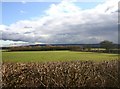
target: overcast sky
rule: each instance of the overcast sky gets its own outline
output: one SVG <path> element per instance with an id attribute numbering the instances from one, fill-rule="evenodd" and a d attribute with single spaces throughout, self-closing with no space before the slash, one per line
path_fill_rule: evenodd
<path id="1" fill-rule="evenodd" d="M 104 40 L 107 40 L 115 42 L 113 43 L 118 43 L 118 28 L 117 24 L 118 20 L 118 0 L 106 0 L 102 2 L 71 2 L 67 0 L 63 0 L 60 2 L 3 2 L 2 5 L 2 23 L 0 26 L 0 30 L 2 33 L 2 39 L 1 41 L 3 45 L 8 45 L 12 43 L 25 43 L 23 42 L 32 43 L 56 43 L 69 44 L 67 43 L 76 44 L 81 44 L 85 43 L 89 44 L 94 43 L 98 43 Z"/>

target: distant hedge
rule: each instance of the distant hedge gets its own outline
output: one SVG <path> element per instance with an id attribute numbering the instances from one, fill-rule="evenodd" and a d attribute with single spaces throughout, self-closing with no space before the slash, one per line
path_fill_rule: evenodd
<path id="1" fill-rule="evenodd" d="M 28 46 L 30 47 L 25 47 L 21 46 L 23 47 L 11 47 L 7 50 L 10 51 L 47 51 L 60 50 L 76 50 L 80 49 L 80 47 L 74 46 L 48 46 L 38 47 L 34 47 Z"/>
<path id="2" fill-rule="evenodd" d="M 120 54 L 120 50 L 118 49 L 111 49 L 109 50 L 91 50 L 88 52 L 94 52 L 105 53 L 109 53 Z"/>
<path id="3" fill-rule="evenodd" d="M 94 52 L 107 53 L 112 53 L 119 54 L 120 53 L 120 49 L 116 49 L 104 50 L 98 50 L 100 49 L 95 50 L 91 50 L 91 48 L 87 48 L 76 46 L 33 46 L 35 47 L 29 46 L 23 46 L 19 47 L 10 47 L 9 46 L 8 51 L 51 51 L 64 50 L 77 51 L 90 52 Z"/>

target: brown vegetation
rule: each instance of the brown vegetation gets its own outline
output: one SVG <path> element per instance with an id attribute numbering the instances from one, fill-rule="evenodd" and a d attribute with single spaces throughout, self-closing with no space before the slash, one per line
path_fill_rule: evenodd
<path id="1" fill-rule="evenodd" d="M 81 48 L 77 46 L 42 46 L 44 47 L 38 46 L 33 47 L 31 46 L 21 46 L 19 47 L 11 47 L 7 50 L 10 51 L 48 51 L 61 50 L 77 50 Z"/>
<path id="2" fill-rule="evenodd" d="M 3 63 L 2 67 L 3 87 L 54 87 L 61 87 L 65 88 L 72 87 L 114 87 L 118 88 L 119 87 L 118 76 L 118 61 L 109 61 L 101 62 L 83 61 L 73 61 L 69 62 L 55 62 L 37 63 Z"/>

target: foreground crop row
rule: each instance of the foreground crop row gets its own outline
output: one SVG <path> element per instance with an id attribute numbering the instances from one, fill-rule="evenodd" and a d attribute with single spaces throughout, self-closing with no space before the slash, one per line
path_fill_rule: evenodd
<path id="1" fill-rule="evenodd" d="M 3 87 L 87 87 L 117 87 L 115 88 L 119 87 L 118 84 L 118 61 L 114 60 L 115 61 L 108 61 L 100 62 L 84 61 L 80 61 L 62 62 L 55 62 L 37 63 L 3 63 L 2 70 L 3 83 Z"/>

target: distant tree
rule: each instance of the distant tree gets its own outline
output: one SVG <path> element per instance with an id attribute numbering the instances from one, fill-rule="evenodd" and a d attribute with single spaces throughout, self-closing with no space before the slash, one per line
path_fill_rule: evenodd
<path id="1" fill-rule="evenodd" d="M 100 45 L 101 47 L 107 49 L 105 50 L 109 52 L 111 48 L 112 49 L 114 46 L 113 42 L 107 40 L 103 40 L 105 41 L 100 42 Z"/>
<path id="2" fill-rule="evenodd" d="M 87 45 L 84 45 L 85 50 L 90 51 L 91 51 L 91 47 L 90 44 L 85 44 Z"/>

